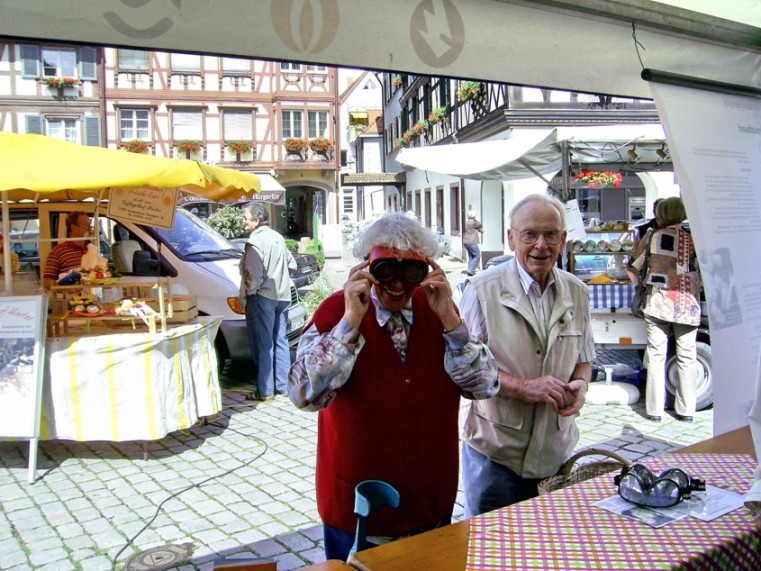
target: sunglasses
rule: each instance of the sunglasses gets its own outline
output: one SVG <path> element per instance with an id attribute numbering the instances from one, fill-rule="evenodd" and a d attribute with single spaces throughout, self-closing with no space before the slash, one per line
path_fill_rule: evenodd
<path id="1" fill-rule="evenodd" d="M 400 260 L 392 259 L 381 259 L 372 262 L 370 269 L 370 273 L 381 283 L 391 282 L 398 277 L 405 282 L 412 284 L 419 284 L 424 280 L 428 273 L 428 265 L 424 262 L 417 260 L 404 259 Z"/>
<path id="2" fill-rule="evenodd" d="M 637 505 L 651 507 L 672 507 L 684 499 L 690 499 L 692 491 L 705 491 L 705 481 L 691 477 L 683 470 L 676 468 L 670 468 L 656 475 L 647 467 L 641 464 L 634 464 L 629 467 L 624 467 L 619 475 L 614 478 L 620 497 Z"/>

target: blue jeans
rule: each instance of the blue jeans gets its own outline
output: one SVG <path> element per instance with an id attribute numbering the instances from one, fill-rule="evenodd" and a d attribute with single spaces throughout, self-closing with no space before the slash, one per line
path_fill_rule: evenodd
<path id="1" fill-rule="evenodd" d="M 248 295 L 246 303 L 246 319 L 250 348 L 253 360 L 257 368 L 256 386 L 260 398 L 273 396 L 275 392 L 287 392 L 287 379 L 291 363 L 290 358 L 290 351 L 286 334 L 287 328 L 287 314 L 290 301 L 276 301 L 257 295 Z"/>
<path id="2" fill-rule="evenodd" d="M 478 244 L 465 244 L 464 246 L 468 254 L 469 259 L 468 264 L 468 271 L 474 274 L 479 264 L 480 258 L 480 249 Z"/>
<path id="3" fill-rule="evenodd" d="M 538 496 L 537 486 L 542 479 L 529 479 L 521 477 L 509 468 L 494 461 L 462 442 L 462 472 L 465 501 L 465 517 L 468 518 L 522 501 Z"/>

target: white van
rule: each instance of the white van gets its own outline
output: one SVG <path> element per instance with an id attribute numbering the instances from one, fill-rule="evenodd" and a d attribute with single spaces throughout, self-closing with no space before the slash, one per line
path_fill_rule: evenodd
<path id="1" fill-rule="evenodd" d="M 115 270 L 124 276 L 137 277 L 158 275 L 170 277 L 173 295 L 196 295 L 199 315 L 219 315 L 224 318 L 215 342 L 221 368 L 227 359 L 238 362 L 251 362 L 245 318 L 245 310 L 238 305 L 239 279 L 238 265 L 242 252 L 199 218 L 181 207 L 176 209 L 175 222 L 172 230 L 151 227 L 107 216 L 107 206 L 99 206 L 98 217 L 102 255 L 113 261 Z M 52 245 L 66 238 L 65 218 L 69 212 L 77 210 L 88 213 L 94 218 L 95 202 L 40 202 L 10 204 L 11 239 L 40 238 L 36 270 L 39 278 Z M 287 336 L 291 345 L 296 345 L 306 322 L 306 312 L 300 304 L 296 288 L 292 283 Z M 22 265 L 22 271 L 31 269 Z"/>

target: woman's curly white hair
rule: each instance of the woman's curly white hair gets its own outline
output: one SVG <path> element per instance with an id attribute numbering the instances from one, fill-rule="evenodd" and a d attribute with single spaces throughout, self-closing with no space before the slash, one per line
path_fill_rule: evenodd
<path id="1" fill-rule="evenodd" d="M 433 259 L 439 257 L 441 249 L 436 236 L 428 229 L 422 226 L 419 221 L 411 219 L 404 214 L 386 214 L 364 230 L 357 239 L 353 247 L 353 255 L 359 259 L 366 259 L 372 247 L 381 246 L 396 249 L 402 251 L 413 251 Z"/>

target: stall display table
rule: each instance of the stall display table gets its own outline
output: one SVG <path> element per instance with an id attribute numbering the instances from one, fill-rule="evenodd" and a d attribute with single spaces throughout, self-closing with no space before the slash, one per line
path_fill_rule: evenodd
<path id="1" fill-rule="evenodd" d="M 488 513 L 474 518 L 360 552 L 351 557 L 350 564 L 363 571 L 406 571 L 410 569 L 435 569 L 439 571 L 457 571 L 487 567 L 469 567 L 470 542 L 480 542 L 471 532 L 479 520 L 493 517 Z M 560 531 L 542 532 L 539 543 L 522 543 L 514 546 L 514 558 L 525 558 L 528 551 L 539 549 L 552 552 L 565 545 L 586 550 L 594 544 L 598 550 L 609 546 L 608 558 L 618 553 L 616 565 L 600 563 L 590 554 L 577 569 L 636 569 L 629 560 L 636 562 L 640 550 L 640 537 L 654 536 L 685 520 L 657 529 L 616 516 L 621 537 L 618 544 L 609 540 L 601 541 L 597 536 L 581 541 L 580 536 L 589 532 L 579 528 L 573 518 L 595 511 L 599 517 L 614 517 L 606 511 L 586 504 L 575 508 L 576 513 L 562 522 Z M 706 478 L 708 484 L 740 492 L 748 490 L 755 451 L 748 426 L 680 450 L 679 460 L 674 456 L 665 456 L 659 460 L 672 464 L 693 457 L 697 463 L 684 464 L 686 468 L 713 465 L 711 473 L 695 474 Z M 757 542 L 760 536 L 749 511 L 741 508 L 712 522 L 697 522 L 707 536 L 690 540 L 695 552 L 680 552 L 686 558 L 674 568 L 700 569 L 705 567 L 691 566 L 693 561 L 700 561 L 711 569 L 722 569 L 719 557 L 725 547 L 734 553 Z M 593 479 L 566 489 L 491 513 L 518 512 L 507 516 L 511 521 L 504 530 L 508 535 L 515 531 L 519 532 L 522 525 L 541 526 L 549 530 L 558 513 L 545 511 L 559 495 L 568 499 L 578 498 L 587 493 L 585 486 L 598 486 Z M 731 455 L 740 462 L 736 465 L 720 461 L 712 462 L 708 454 Z M 548 563 L 540 569 L 572 568 Z M 654 549 L 669 551 L 674 545 L 665 543 Z M 599 499 L 613 495 L 608 486 Z M 668 563 L 648 568 L 672 568 Z M 501 569 L 511 568 L 510 562 L 502 562 Z M 611 476 L 600 476 L 601 482 L 608 482 Z"/>
<path id="2" fill-rule="evenodd" d="M 635 287 L 629 282 L 624 284 L 616 284 L 604 285 L 588 284 L 589 290 L 590 308 L 595 309 L 630 309 L 632 300 L 634 295 Z"/>
<path id="3" fill-rule="evenodd" d="M 41 438 L 45 440 L 60 439 L 80 441 L 146 441 L 159 439 L 171 432 L 191 427 L 200 418 L 216 414 L 222 407 L 214 340 L 222 317 L 198 317 L 190 323 L 169 328 L 165 333 L 142 332 L 74 337 L 53 337 L 47 339 L 41 426 Z"/>

